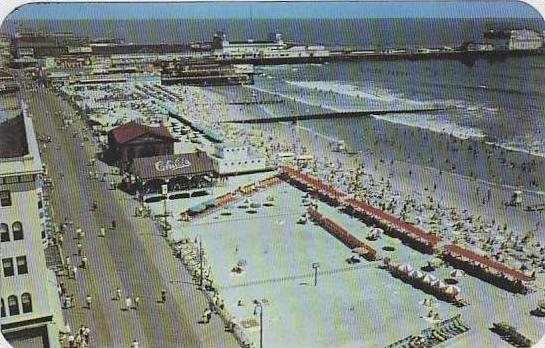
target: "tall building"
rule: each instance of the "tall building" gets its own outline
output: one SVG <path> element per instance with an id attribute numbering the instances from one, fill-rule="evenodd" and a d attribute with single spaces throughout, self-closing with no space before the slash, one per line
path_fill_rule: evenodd
<path id="1" fill-rule="evenodd" d="M 0 329 L 4 337 L 15 347 L 59 347 L 59 330 L 64 323 L 57 290 L 57 281 L 54 272 L 47 268 L 44 247 L 47 238 L 45 228 L 45 213 L 42 198 L 42 163 L 40 158 L 38 145 L 32 121 L 24 104 L 19 112 L 0 123 L 0 300 L 1 304 Z"/>

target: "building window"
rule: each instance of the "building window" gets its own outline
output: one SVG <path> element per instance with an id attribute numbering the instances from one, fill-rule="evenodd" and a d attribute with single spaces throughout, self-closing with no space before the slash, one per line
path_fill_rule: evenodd
<path id="1" fill-rule="evenodd" d="M 5 178 L 5 183 L 7 184 L 11 184 L 18 183 L 19 181 L 19 177 L 17 176 L 10 176 Z"/>
<path id="2" fill-rule="evenodd" d="M 8 297 L 8 306 L 9 314 L 10 316 L 17 315 L 20 313 L 19 310 L 18 301 L 16 296 L 12 295 Z"/>
<path id="3" fill-rule="evenodd" d="M 21 275 L 22 274 L 26 274 L 28 273 L 28 269 L 26 256 L 18 256 L 20 257 L 16 257 L 17 270 L 17 274 Z"/>
<path id="4" fill-rule="evenodd" d="M 5 242 L 10 241 L 9 233 L 9 229 L 8 225 L 4 223 L 0 223 L 0 242 Z"/>
<path id="5" fill-rule="evenodd" d="M 21 222 L 17 221 L 12 224 L 12 228 L 13 238 L 15 240 L 22 240 L 24 236 L 23 235 L 23 228 Z"/>
<path id="6" fill-rule="evenodd" d="M 28 293 L 23 293 L 21 296 L 22 309 L 23 313 L 28 313 L 32 312 L 32 304 L 31 295 Z"/>
<path id="7" fill-rule="evenodd" d="M 13 205 L 12 204 L 10 191 L 4 190 L 6 191 L 0 191 L 0 207 L 9 206 Z"/>
<path id="8" fill-rule="evenodd" d="M 3 266 L 4 277 L 14 276 L 14 271 L 13 262 L 12 258 L 4 258 L 6 259 L 2 259 L 2 268 Z"/>
<path id="9" fill-rule="evenodd" d="M 5 308 L 4 299 L 2 299 L 4 298 L 0 299 L 0 317 L 4 317 L 6 316 L 6 312 Z"/>

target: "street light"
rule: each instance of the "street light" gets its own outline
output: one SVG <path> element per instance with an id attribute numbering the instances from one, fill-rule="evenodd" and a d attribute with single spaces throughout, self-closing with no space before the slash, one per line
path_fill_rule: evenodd
<path id="1" fill-rule="evenodd" d="M 259 307 L 260 321 L 260 343 L 259 347 L 262 348 L 263 348 L 263 307 L 261 302 L 257 300 L 254 300 L 255 307 L 254 310 L 253 314 L 256 315 L 257 315 L 257 310 Z"/>
<path id="2" fill-rule="evenodd" d="M 320 264 L 316 262 L 314 263 L 312 263 L 312 267 L 314 270 L 314 286 L 317 286 L 317 282 L 318 270 L 320 266 Z"/>
<path id="3" fill-rule="evenodd" d="M 168 228 L 167 209 L 167 203 L 168 185 L 166 184 L 164 184 L 161 186 L 162 194 L 163 195 L 165 196 L 163 202 L 164 202 L 163 217 L 164 236 L 167 237 L 168 235 Z"/>
<path id="4" fill-rule="evenodd" d="M 195 238 L 195 244 L 199 243 L 199 250 L 200 270 L 200 276 L 199 287 L 202 291 L 203 288 L 204 282 L 204 273 L 203 254 L 202 243 L 202 239 L 200 235 L 197 235 Z"/>

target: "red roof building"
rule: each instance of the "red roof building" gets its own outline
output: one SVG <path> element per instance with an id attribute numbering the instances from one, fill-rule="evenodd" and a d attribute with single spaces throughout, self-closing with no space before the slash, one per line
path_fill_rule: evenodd
<path id="1" fill-rule="evenodd" d="M 132 163 L 133 159 L 138 158 L 166 155 L 172 155 L 174 152 L 174 145 L 175 140 L 166 127 L 155 127 L 144 125 L 132 121 L 113 129 L 108 134 L 108 148 L 110 159 L 117 163 L 122 168 L 126 168 Z"/>

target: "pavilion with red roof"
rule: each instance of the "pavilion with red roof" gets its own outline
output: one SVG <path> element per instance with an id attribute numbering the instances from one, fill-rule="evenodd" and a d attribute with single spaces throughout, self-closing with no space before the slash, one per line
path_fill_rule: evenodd
<path id="1" fill-rule="evenodd" d="M 119 167 L 126 169 L 132 163 L 135 158 L 141 158 L 165 155 L 172 155 L 174 152 L 174 144 L 175 140 L 166 127 L 160 126 L 155 127 L 142 124 L 132 121 L 112 129 L 108 134 L 108 152 L 110 159 L 117 163 Z"/>

